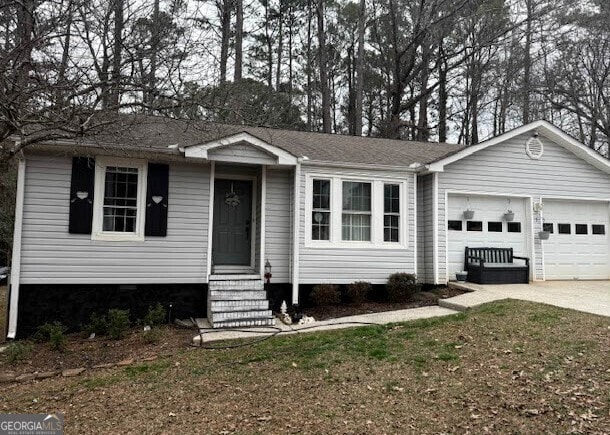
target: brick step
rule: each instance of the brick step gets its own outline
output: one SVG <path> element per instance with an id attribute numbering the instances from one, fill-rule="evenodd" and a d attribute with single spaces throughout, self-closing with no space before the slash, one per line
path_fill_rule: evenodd
<path id="1" fill-rule="evenodd" d="M 272 317 L 272 313 L 271 310 L 249 310 L 245 311 L 235 311 L 213 312 L 211 314 L 211 319 L 207 319 L 213 324 L 220 322 L 231 321 L 243 319 L 263 319 Z"/>
<path id="2" fill-rule="evenodd" d="M 210 306 L 210 310 L 212 313 L 219 312 L 246 311 L 253 310 L 269 310 L 269 304 L 267 300 L 219 300 L 217 301 L 211 301 Z"/>
<path id="3" fill-rule="evenodd" d="M 221 328 L 234 328 L 245 327 L 268 326 L 275 326 L 275 318 L 271 317 L 269 318 L 265 318 L 243 319 L 228 321 L 213 322 L 212 324 L 214 329 Z"/>
<path id="4" fill-rule="evenodd" d="M 253 300 L 266 300 L 266 292 L 263 290 L 210 290 L 209 295 L 210 301 L 230 301 Z"/>
<path id="5" fill-rule="evenodd" d="M 261 276 L 258 274 L 212 274 L 209 278 L 209 282 L 218 281 L 239 280 L 261 280 Z"/>
<path id="6" fill-rule="evenodd" d="M 240 280 L 238 281 L 222 281 L 210 282 L 208 286 L 209 290 L 264 290 L 264 284 L 261 280 L 257 280 L 249 281 Z"/>

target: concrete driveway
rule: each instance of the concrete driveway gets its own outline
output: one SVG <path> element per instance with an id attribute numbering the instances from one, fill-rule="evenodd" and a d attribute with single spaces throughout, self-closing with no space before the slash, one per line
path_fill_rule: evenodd
<path id="1" fill-rule="evenodd" d="M 589 313 L 610 317 L 610 281 L 547 281 L 526 284 L 482 285 L 470 283 L 450 283 L 449 285 L 473 291 L 447 300 L 439 300 L 440 306 L 461 311 L 492 301 L 510 298 L 542 303 Z"/>

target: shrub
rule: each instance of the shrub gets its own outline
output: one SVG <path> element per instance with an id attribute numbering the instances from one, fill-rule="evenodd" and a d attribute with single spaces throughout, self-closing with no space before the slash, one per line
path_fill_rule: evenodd
<path id="1" fill-rule="evenodd" d="M 162 329 L 154 328 L 147 331 L 144 331 L 143 335 L 143 339 L 144 343 L 149 344 L 154 344 L 158 343 L 161 339 L 162 338 L 162 334 L 161 330 Z"/>
<path id="2" fill-rule="evenodd" d="M 15 364 L 23 361 L 28 358 L 31 353 L 33 348 L 32 344 L 28 342 L 17 341 L 9 344 L 4 352 L 6 356 L 7 360 L 10 364 Z"/>
<path id="3" fill-rule="evenodd" d="M 164 324 L 166 321 L 166 311 L 162 304 L 158 302 L 155 306 L 149 306 L 148 311 L 146 315 L 143 320 L 144 325 L 152 326 Z"/>
<path id="4" fill-rule="evenodd" d="M 108 332 L 108 321 L 105 315 L 99 315 L 96 313 L 92 313 L 90 317 L 90 324 L 86 325 L 84 329 L 89 335 L 93 333 L 100 336 L 106 335 Z"/>
<path id="5" fill-rule="evenodd" d="M 359 281 L 347 285 L 346 290 L 346 297 L 349 302 L 355 304 L 361 304 L 366 300 L 368 295 L 372 290 L 372 286 L 369 282 Z"/>
<path id="6" fill-rule="evenodd" d="M 416 281 L 415 275 L 406 273 L 393 273 L 389 278 L 386 284 L 386 289 L 389 301 L 394 302 L 404 302 L 420 290 L 420 288 Z"/>
<path id="7" fill-rule="evenodd" d="M 37 331 L 34 335 L 35 341 L 42 342 L 49 342 L 52 350 L 62 351 L 64 348 L 66 340 L 65 333 L 68 329 L 60 322 L 57 321 L 52 323 L 46 323 L 38 327 Z"/>
<path id="8" fill-rule="evenodd" d="M 338 285 L 326 284 L 322 284 L 314 286 L 310 294 L 310 300 L 314 305 L 318 306 L 331 305 L 335 305 L 339 304 L 341 300 L 341 296 L 340 291 Z"/>
<path id="9" fill-rule="evenodd" d="M 131 324 L 129 318 L 129 310 L 111 309 L 108 312 L 108 316 L 107 320 L 108 324 L 108 334 L 112 339 L 116 340 L 120 339 L 124 337 Z"/>

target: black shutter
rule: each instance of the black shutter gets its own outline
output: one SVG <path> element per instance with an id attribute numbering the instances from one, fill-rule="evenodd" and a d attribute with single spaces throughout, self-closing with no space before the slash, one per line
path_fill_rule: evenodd
<path id="1" fill-rule="evenodd" d="M 147 193 L 146 198 L 146 213 L 145 236 L 166 236 L 167 232 L 168 200 L 168 186 L 169 166 L 165 164 L 149 164 L 148 167 Z"/>
<path id="2" fill-rule="evenodd" d="M 70 194 L 69 232 L 76 234 L 91 234 L 92 226 L 94 192 L 95 160 L 90 158 L 78 157 L 73 157 Z"/>

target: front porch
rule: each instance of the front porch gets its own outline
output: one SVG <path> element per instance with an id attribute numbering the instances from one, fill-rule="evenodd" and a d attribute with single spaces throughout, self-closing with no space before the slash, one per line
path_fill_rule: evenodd
<path id="1" fill-rule="evenodd" d="M 215 142 L 184 148 L 186 158 L 209 160 L 210 165 L 209 178 L 209 215 L 207 256 L 206 265 L 208 287 L 207 316 L 214 328 L 273 325 L 274 321 L 264 288 L 266 277 L 265 264 L 271 265 L 273 283 L 293 284 L 293 303 L 298 301 L 297 259 L 298 255 L 298 227 L 300 160 L 284 151 L 247 134 L 239 134 Z"/>

